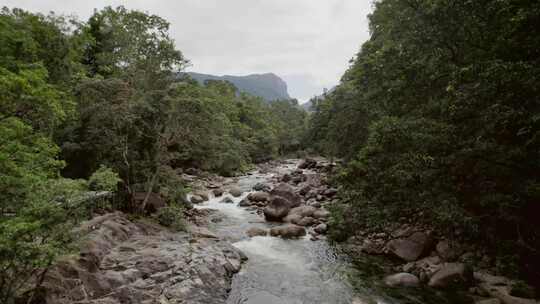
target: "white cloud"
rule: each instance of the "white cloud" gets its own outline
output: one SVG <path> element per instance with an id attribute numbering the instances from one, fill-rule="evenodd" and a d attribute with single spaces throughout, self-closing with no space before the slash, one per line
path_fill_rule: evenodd
<path id="1" fill-rule="evenodd" d="M 192 63 L 190 70 L 220 75 L 227 74 L 239 75 L 253 73 L 273 72 L 288 81 L 291 96 L 304 100 L 321 93 L 324 87 L 329 88 L 337 84 L 349 61 L 368 37 L 367 15 L 372 9 L 371 0 L 179 0 L 175 1 L 157 0 L 104 1 L 72 0 L 68 1 L 40 0 L 0 0 L 0 6 L 19 7 L 32 11 L 76 14 L 82 19 L 88 18 L 92 13 L 94 8 L 122 5 L 132 9 L 138 9 L 162 16 L 171 23 L 171 36 L 175 39 L 177 46 Z"/>

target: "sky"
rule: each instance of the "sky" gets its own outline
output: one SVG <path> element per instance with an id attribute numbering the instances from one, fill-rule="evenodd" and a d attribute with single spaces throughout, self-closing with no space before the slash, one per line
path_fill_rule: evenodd
<path id="1" fill-rule="evenodd" d="M 273 72 L 287 82 L 289 94 L 303 102 L 314 96 L 321 94 L 324 88 L 331 88 L 336 85 L 363 42 L 369 38 L 367 15 L 372 11 L 372 0 L 131 0 L 127 1 L 81 0 L 0 0 L 0 6 L 17 7 L 34 12 L 48 13 L 50 11 L 76 16 L 85 21 L 92 13 L 95 8 L 123 5 L 130 9 L 135 9 L 158 15 L 168 20 L 171 24 L 170 33 L 174 39 L 177 47 L 191 63 L 187 70 L 217 75 L 242 75 Z"/>

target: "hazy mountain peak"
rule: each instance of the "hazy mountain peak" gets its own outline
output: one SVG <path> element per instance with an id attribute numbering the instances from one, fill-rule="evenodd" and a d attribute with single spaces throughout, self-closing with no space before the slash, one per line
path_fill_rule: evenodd
<path id="1" fill-rule="evenodd" d="M 187 72 L 191 77 L 202 84 L 206 80 L 224 80 L 232 83 L 241 91 L 257 96 L 261 97 L 268 101 L 283 99 L 290 99 L 287 88 L 287 83 L 274 73 L 252 74 L 243 76 L 225 75 L 221 76 L 191 72 Z"/>

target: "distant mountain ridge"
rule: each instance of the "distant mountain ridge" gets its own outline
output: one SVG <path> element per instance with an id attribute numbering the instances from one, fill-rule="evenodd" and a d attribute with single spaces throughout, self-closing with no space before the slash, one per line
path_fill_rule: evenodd
<path id="1" fill-rule="evenodd" d="M 239 90 L 255 96 L 261 97 L 267 101 L 270 101 L 284 99 L 291 99 L 288 93 L 286 82 L 276 75 L 272 73 L 258 74 L 254 74 L 243 76 L 234 76 L 230 75 L 218 76 L 193 72 L 186 73 L 201 84 L 203 84 L 205 80 L 224 80 L 233 83 Z"/>

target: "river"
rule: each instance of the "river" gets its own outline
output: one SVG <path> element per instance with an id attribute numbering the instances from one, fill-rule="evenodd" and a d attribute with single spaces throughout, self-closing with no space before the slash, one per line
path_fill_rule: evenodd
<path id="1" fill-rule="evenodd" d="M 220 203 L 223 197 L 210 197 L 210 200 L 195 207 L 202 209 L 206 208 L 219 210 L 224 218 L 210 227 L 217 235 L 229 241 L 248 256 L 248 261 L 242 266 L 242 270 L 234 276 L 228 304 L 357 304 L 372 303 L 383 304 L 400 303 L 385 295 L 378 295 L 368 288 L 363 293 L 352 286 L 347 278 L 354 267 L 346 256 L 339 254 L 337 250 L 324 240 L 311 241 L 309 235 L 303 238 L 290 240 L 267 236 L 247 237 L 245 233 L 250 227 L 258 227 L 267 229 L 279 224 L 266 222 L 263 217 L 250 210 L 237 206 L 240 201 L 252 192 L 252 187 L 258 183 L 269 183 L 275 174 L 284 174 L 296 169 L 298 161 L 290 160 L 273 169 L 273 173 L 261 173 L 255 170 L 248 175 L 239 177 L 234 185 L 244 191 L 243 196 L 235 198 L 226 194 L 233 199 L 234 204 Z"/>

